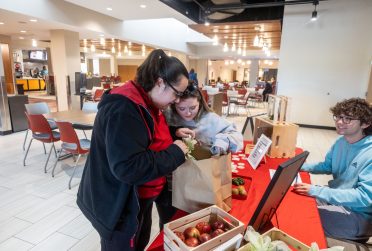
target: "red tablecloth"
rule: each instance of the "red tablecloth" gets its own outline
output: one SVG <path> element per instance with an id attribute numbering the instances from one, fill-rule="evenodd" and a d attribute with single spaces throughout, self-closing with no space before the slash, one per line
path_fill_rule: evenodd
<path id="1" fill-rule="evenodd" d="M 320 248 L 326 248 L 327 246 L 315 200 L 314 198 L 300 195 L 292 192 L 292 188 L 290 188 L 280 205 L 276 213 L 278 221 L 277 223 L 274 215 L 272 219 L 272 224 L 293 237 L 310 246 L 311 242 L 317 242 Z M 244 177 L 251 178 L 252 182 L 246 200 L 237 200 L 233 199 L 232 204 L 232 208 L 229 213 L 247 225 L 264 193 L 270 180 L 269 169 L 276 169 L 278 165 L 288 159 L 278 158 L 267 158 L 267 163 L 261 163 L 259 167 L 255 170 L 250 166 L 246 159 L 238 154 L 232 156 L 234 163 L 244 163 L 244 169 L 238 169 L 236 175 Z M 163 250 L 163 232 L 160 232 L 147 250 L 158 251 Z M 310 177 L 308 173 L 302 172 L 300 174 L 303 182 L 310 183 Z M 177 211 L 174 220 L 188 214 L 182 211 Z M 296 155 L 303 151 L 296 148 Z M 237 156 L 240 160 L 234 160 Z"/>

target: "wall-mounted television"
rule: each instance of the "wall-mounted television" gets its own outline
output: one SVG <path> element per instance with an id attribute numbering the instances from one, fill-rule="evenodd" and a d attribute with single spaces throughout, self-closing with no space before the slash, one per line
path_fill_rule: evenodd
<path id="1" fill-rule="evenodd" d="M 41 60 L 47 60 L 47 56 L 46 51 L 40 50 L 31 50 L 33 51 L 29 51 L 29 57 L 30 59 Z"/>

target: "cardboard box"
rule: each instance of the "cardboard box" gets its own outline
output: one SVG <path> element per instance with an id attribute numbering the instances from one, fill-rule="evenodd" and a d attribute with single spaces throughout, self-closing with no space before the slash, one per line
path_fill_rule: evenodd
<path id="1" fill-rule="evenodd" d="M 282 231 L 274 227 L 270 230 L 263 234 L 263 236 L 269 236 L 271 239 L 271 241 L 280 240 L 287 244 L 292 250 L 303 251 L 307 251 L 311 248 L 310 247 Z M 238 249 L 238 251 L 250 251 L 248 244 Z"/>
<path id="2" fill-rule="evenodd" d="M 245 229 L 245 225 L 241 222 L 217 206 L 211 206 L 171 222 L 164 226 L 164 249 L 174 251 L 195 251 L 218 250 L 234 250 L 239 247 L 242 239 L 242 234 Z M 212 223 L 217 220 L 223 221 L 229 230 L 222 234 L 196 247 L 188 247 L 182 240 L 178 238 L 174 231 L 178 231 L 182 232 L 189 227 L 195 227 L 198 222 L 204 221 Z M 223 249 L 217 249 L 222 246 Z M 225 247 L 222 245 L 228 245 Z"/>

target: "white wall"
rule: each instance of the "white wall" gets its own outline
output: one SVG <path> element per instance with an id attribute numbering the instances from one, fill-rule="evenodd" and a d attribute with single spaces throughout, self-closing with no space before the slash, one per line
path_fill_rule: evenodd
<path id="1" fill-rule="evenodd" d="M 284 14 L 279 67 L 278 72 L 278 94 L 286 95 L 292 97 L 292 112 L 291 117 L 293 122 L 304 124 L 328 126 L 334 125 L 330 115 L 329 108 L 337 102 L 347 98 L 356 97 L 365 97 L 368 82 L 370 62 L 372 58 L 372 34 L 371 30 L 372 18 L 372 0 L 331 0 L 321 2 L 317 9 L 319 18 L 316 22 L 309 22 L 313 7 L 308 5 L 285 6 Z"/>

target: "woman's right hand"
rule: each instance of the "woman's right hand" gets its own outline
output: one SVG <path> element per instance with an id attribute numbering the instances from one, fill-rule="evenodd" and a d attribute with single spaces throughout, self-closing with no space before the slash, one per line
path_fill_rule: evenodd
<path id="1" fill-rule="evenodd" d="M 172 143 L 178 146 L 183 152 L 185 155 L 187 154 L 189 150 L 188 149 L 188 148 L 184 142 L 180 140 L 176 140 Z"/>
<path id="2" fill-rule="evenodd" d="M 176 136 L 180 138 L 187 138 L 191 136 L 191 138 L 195 138 L 195 132 L 192 130 L 188 128 L 178 128 L 176 131 Z"/>

